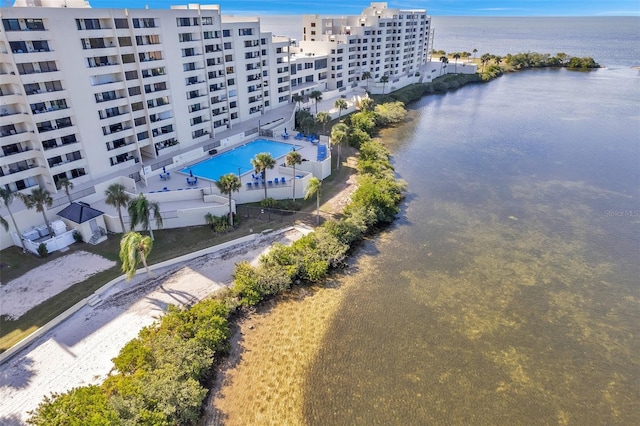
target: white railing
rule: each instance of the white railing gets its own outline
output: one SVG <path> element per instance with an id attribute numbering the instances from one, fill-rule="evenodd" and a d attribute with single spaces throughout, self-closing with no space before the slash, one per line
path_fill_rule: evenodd
<path id="1" fill-rule="evenodd" d="M 75 242 L 73 235 L 74 230 L 70 230 L 60 235 L 56 236 L 44 241 L 36 242 L 29 240 L 24 239 L 24 245 L 26 249 L 35 254 L 38 255 L 38 248 L 41 244 L 45 244 L 48 254 L 53 252 L 67 247 Z"/>

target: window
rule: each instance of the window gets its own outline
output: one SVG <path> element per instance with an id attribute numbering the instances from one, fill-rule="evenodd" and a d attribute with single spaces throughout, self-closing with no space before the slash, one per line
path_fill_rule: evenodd
<path id="1" fill-rule="evenodd" d="M 21 64 L 17 64 L 18 73 L 22 75 L 35 73 L 35 69 L 32 63 L 23 63 Z"/>
<path id="2" fill-rule="evenodd" d="M 135 61 L 135 56 L 132 54 L 125 54 L 121 56 L 122 58 L 122 63 L 125 64 L 130 63 L 134 63 Z"/>
<path id="3" fill-rule="evenodd" d="M 141 90 L 139 86 L 134 86 L 136 87 L 132 87 L 128 88 L 129 97 L 130 96 L 134 96 L 139 95 L 141 94 Z"/>
<path id="4" fill-rule="evenodd" d="M 225 42 L 223 46 L 225 50 L 228 50 L 232 48 L 231 43 L 229 42 Z"/>
<path id="5" fill-rule="evenodd" d="M 213 18 L 211 17 L 202 17 L 202 25 L 213 25 Z"/>
<path id="6" fill-rule="evenodd" d="M 248 36 L 253 35 L 253 29 L 249 28 L 244 28 L 246 29 L 240 29 L 238 30 L 239 34 L 239 36 Z"/>
<path id="7" fill-rule="evenodd" d="M 127 71 L 125 72 L 125 76 L 126 80 L 128 80 L 139 79 L 138 74 L 136 70 L 132 70 L 134 71 Z"/>
<path id="8" fill-rule="evenodd" d="M 3 24 L 5 31 L 21 31 L 20 25 L 18 19 L 3 19 Z"/>
<path id="9" fill-rule="evenodd" d="M 118 37 L 118 42 L 119 46 L 124 47 L 128 46 L 132 46 L 132 39 L 129 37 Z"/>
<path id="10" fill-rule="evenodd" d="M 143 103 L 141 102 L 136 102 L 131 104 L 132 111 L 138 111 L 143 109 L 144 107 Z"/>
<path id="11" fill-rule="evenodd" d="M 123 18 L 115 18 L 114 20 L 115 24 L 115 28 L 122 29 L 130 28 L 129 27 L 127 19 Z"/>
<path id="12" fill-rule="evenodd" d="M 189 26 L 191 25 L 190 20 L 189 18 L 176 18 L 177 26 L 180 27 Z"/>
<path id="13" fill-rule="evenodd" d="M 223 37 L 230 37 L 231 35 L 231 34 L 230 30 L 223 30 Z"/>
<path id="14" fill-rule="evenodd" d="M 193 41 L 193 37 L 192 33 L 180 33 L 179 36 L 179 42 L 188 42 Z"/>

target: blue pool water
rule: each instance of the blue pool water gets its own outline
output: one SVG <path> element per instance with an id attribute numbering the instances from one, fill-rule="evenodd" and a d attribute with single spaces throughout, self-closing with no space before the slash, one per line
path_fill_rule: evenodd
<path id="1" fill-rule="evenodd" d="M 216 181 L 222 176 L 229 173 L 237 174 L 240 168 L 240 175 L 253 170 L 251 161 L 258 153 L 267 152 L 271 154 L 273 158 L 277 159 L 282 157 L 292 150 L 299 148 L 299 146 L 291 144 L 262 139 L 258 139 L 201 162 L 180 170 L 180 172 L 188 174 L 192 171 L 193 176 Z"/>

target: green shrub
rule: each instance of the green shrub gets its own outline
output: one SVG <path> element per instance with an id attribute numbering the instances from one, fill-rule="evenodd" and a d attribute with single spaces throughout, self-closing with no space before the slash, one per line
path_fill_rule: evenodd
<path id="1" fill-rule="evenodd" d="M 52 394 L 51 397 L 45 396 L 43 400 L 35 410 L 30 412 L 29 424 L 40 426 L 64 425 L 71 424 L 95 426 L 120 423 L 118 413 L 110 403 L 108 398 L 100 386 L 88 386 L 75 388 L 63 394 Z"/>
<path id="2" fill-rule="evenodd" d="M 228 214 L 221 216 L 216 216 L 211 213 L 207 213 L 205 216 L 205 221 L 211 228 L 214 232 L 219 233 L 224 233 L 230 231 L 232 228 L 229 222 Z"/>
<path id="3" fill-rule="evenodd" d="M 73 237 L 75 242 L 77 243 L 81 243 L 83 242 L 83 238 L 81 233 L 79 231 L 75 230 L 74 230 L 72 234 Z"/>
<path id="4" fill-rule="evenodd" d="M 264 199 L 260 202 L 260 206 L 264 208 L 277 208 L 278 204 L 278 201 L 273 198 L 269 197 L 265 199 Z"/>
<path id="5" fill-rule="evenodd" d="M 40 243 L 37 249 L 38 255 L 43 258 L 48 256 L 49 253 L 47 247 L 45 243 Z"/>

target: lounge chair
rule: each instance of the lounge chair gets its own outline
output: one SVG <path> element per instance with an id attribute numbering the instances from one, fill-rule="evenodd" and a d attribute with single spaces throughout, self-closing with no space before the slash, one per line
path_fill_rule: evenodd
<path id="1" fill-rule="evenodd" d="M 293 138 L 297 140 L 301 140 L 305 137 L 304 136 L 303 134 L 299 132 L 299 133 Z"/>

